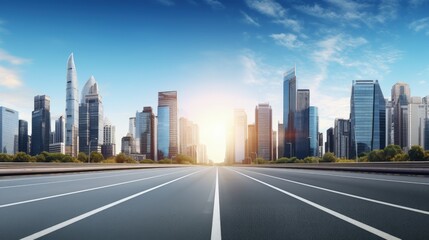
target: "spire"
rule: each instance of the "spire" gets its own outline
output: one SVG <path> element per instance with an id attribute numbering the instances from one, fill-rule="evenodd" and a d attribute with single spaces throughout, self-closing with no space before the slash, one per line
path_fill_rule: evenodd
<path id="1" fill-rule="evenodd" d="M 82 91 L 82 98 L 81 102 L 85 102 L 85 97 L 88 95 L 93 95 L 98 94 L 98 85 L 94 77 L 94 76 L 91 75 L 91 76 L 88 80 L 84 86 L 83 90 Z"/>
<path id="2" fill-rule="evenodd" d="M 68 59 L 67 69 L 69 70 L 74 69 L 75 69 L 75 65 L 74 60 L 73 53 L 71 53 Z"/>

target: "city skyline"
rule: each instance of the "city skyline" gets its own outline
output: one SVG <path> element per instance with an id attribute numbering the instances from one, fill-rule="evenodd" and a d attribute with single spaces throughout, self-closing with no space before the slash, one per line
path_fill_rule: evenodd
<path id="1" fill-rule="evenodd" d="M 299 89 L 311 89 L 310 101 L 319 108 L 319 132 L 333 126 L 335 118 L 348 118 L 352 79 L 378 79 L 385 98 L 389 98 L 390 87 L 396 82 L 403 81 L 410 85 L 411 95 L 423 97 L 429 94 L 426 90 L 429 77 L 428 49 L 425 44 L 429 37 L 428 17 L 426 12 L 428 1 L 412 1 L 408 3 L 390 2 L 323 1 L 317 2 L 251 1 L 153 1 L 142 3 L 131 2 L 127 4 L 107 3 L 99 10 L 95 1 L 86 2 L 87 9 L 78 9 L 79 2 L 57 5 L 42 1 L 36 3 L 26 2 L 27 8 L 22 10 L 20 1 L 5 2 L 0 11 L 0 105 L 19 111 L 21 118 L 31 124 L 32 99 L 37 95 L 51 96 L 51 121 L 65 114 L 65 63 L 69 54 L 74 51 L 79 91 L 91 75 L 96 75 L 103 97 L 105 114 L 117 128 L 116 145 L 127 132 L 129 117 L 145 106 L 157 107 L 157 93 L 163 91 L 174 90 L 178 92 L 178 118 L 187 117 L 200 125 L 201 141 L 207 144 L 209 158 L 219 162 L 224 159 L 225 137 L 225 123 L 235 108 L 244 108 L 249 117 L 248 124 L 254 123 L 253 110 L 258 103 L 269 102 L 273 110 L 273 126 L 282 121 L 282 74 L 296 64 Z M 35 9 L 44 9 L 44 14 L 36 13 Z"/>

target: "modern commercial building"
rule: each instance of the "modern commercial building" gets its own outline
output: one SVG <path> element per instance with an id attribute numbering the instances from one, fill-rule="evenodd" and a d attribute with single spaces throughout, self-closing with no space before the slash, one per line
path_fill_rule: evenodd
<path id="1" fill-rule="evenodd" d="M 128 132 L 127 136 L 123 137 L 122 136 L 121 143 L 121 152 L 128 155 L 135 154 L 136 151 L 135 150 L 134 137 L 130 134 Z"/>
<path id="2" fill-rule="evenodd" d="M 426 107 L 423 103 L 421 97 L 411 97 L 408 106 L 408 127 L 407 125 L 408 133 L 408 139 L 407 141 L 408 145 L 406 150 L 408 150 L 414 145 L 418 145 L 424 147 L 425 133 L 425 121 L 427 117 Z"/>
<path id="3" fill-rule="evenodd" d="M 256 129 L 255 124 L 249 124 L 248 127 L 247 134 L 248 132 L 247 143 L 247 147 L 248 145 L 247 152 L 248 152 L 247 157 L 252 161 L 256 159 L 257 157 L 257 144 L 256 133 Z M 252 162 L 247 162 L 245 163 L 249 164 Z"/>
<path id="4" fill-rule="evenodd" d="M 310 96 L 310 91 L 307 89 L 297 89 L 297 98 L 296 102 L 297 104 L 295 118 L 295 156 L 300 159 L 304 159 L 305 157 L 310 156 L 309 149 L 310 151 L 309 140 L 309 125 L 310 127 L 309 118 Z"/>
<path id="5" fill-rule="evenodd" d="M 277 131 L 272 131 L 272 154 L 271 158 L 272 160 L 276 160 L 278 159 L 277 152 Z"/>
<path id="6" fill-rule="evenodd" d="M 18 152 L 30 153 L 29 150 L 29 144 L 28 137 L 29 139 L 28 132 L 28 122 L 24 120 L 19 120 L 19 128 L 18 147 Z"/>
<path id="7" fill-rule="evenodd" d="M 146 155 L 146 159 L 150 159 L 155 160 L 155 148 L 156 150 L 155 141 L 155 115 L 153 112 L 152 107 L 144 107 L 142 112 L 137 112 L 135 120 L 135 134 L 136 134 L 135 138 L 139 140 L 135 140 L 139 145 L 140 154 Z"/>
<path id="8" fill-rule="evenodd" d="M 391 92 L 391 99 L 393 106 L 393 116 L 394 140 L 394 144 L 405 148 L 409 145 L 407 141 L 408 141 L 408 105 L 411 97 L 409 85 L 405 83 L 400 82 L 393 85 Z"/>
<path id="9" fill-rule="evenodd" d="M 55 122 L 55 128 L 54 143 L 65 143 L 65 120 L 64 116 L 60 116 Z"/>
<path id="10" fill-rule="evenodd" d="M 278 148 L 278 158 L 280 158 L 284 157 L 284 127 L 282 123 L 278 123 L 278 132 L 277 130 L 278 138 L 278 142 L 277 140 Z"/>
<path id="11" fill-rule="evenodd" d="M 386 105 L 386 146 L 389 145 L 394 144 L 394 127 L 393 123 L 394 115 L 393 116 L 394 109 L 393 102 L 388 100 L 389 99 L 385 99 Z"/>
<path id="12" fill-rule="evenodd" d="M 65 154 L 65 143 L 63 142 L 59 142 L 55 143 L 49 144 L 49 152 L 52 153 L 60 153 Z"/>
<path id="13" fill-rule="evenodd" d="M 349 119 L 335 119 L 334 136 L 334 154 L 339 158 L 344 158 L 349 159 L 350 157 L 350 121 Z"/>
<path id="14" fill-rule="evenodd" d="M 105 159 L 113 156 L 115 156 L 116 152 L 115 130 L 115 126 L 111 124 L 109 120 L 105 119 L 104 121 L 104 125 L 103 130 L 104 128 L 103 137 L 103 144 L 101 147 L 101 152 Z"/>
<path id="15" fill-rule="evenodd" d="M 233 123 L 233 127 L 234 135 L 233 133 L 234 155 L 234 163 L 239 163 L 240 164 L 244 162 L 246 157 L 246 153 L 247 131 L 247 115 L 244 110 L 245 109 L 235 109 L 234 112 Z"/>
<path id="16" fill-rule="evenodd" d="M 351 100 L 351 145 L 350 158 L 358 157 L 360 154 L 372 151 L 378 149 L 383 149 L 385 146 L 385 135 L 386 128 L 385 124 L 386 106 L 383 94 L 377 80 L 354 80 L 353 82 Z"/>
<path id="17" fill-rule="evenodd" d="M 295 67 L 287 71 L 284 75 L 283 88 L 283 116 L 284 138 L 284 157 L 290 157 L 294 156 L 295 140 L 295 125 L 296 99 L 296 71 Z"/>
<path id="18" fill-rule="evenodd" d="M 0 153 L 13 154 L 17 152 L 18 148 L 18 144 L 19 124 L 18 112 L 14 110 L 1 106 L 0 107 Z"/>
<path id="19" fill-rule="evenodd" d="M 73 53 L 72 52 L 68 59 L 67 68 L 67 75 L 66 79 L 67 83 L 66 96 L 66 126 L 65 139 L 66 153 L 74 157 L 77 157 L 79 150 L 78 136 L 79 116 L 78 90 L 77 81 L 77 76 L 76 69 L 74 61 Z"/>
<path id="20" fill-rule="evenodd" d="M 326 136 L 327 134 L 325 145 L 325 153 L 329 152 L 334 153 L 334 128 L 330 127 L 332 128 L 327 129 Z"/>
<path id="21" fill-rule="evenodd" d="M 178 135 L 177 102 L 177 91 L 167 91 L 165 92 L 159 92 L 158 95 L 158 152 L 161 160 L 164 157 L 174 158 L 178 152 Z"/>
<path id="22" fill-rule="evenodd" d="M 206 145 L 202 144 L 199 144 L 197 150 L 198 148 L 198 152 L 197 161 L 195 161 L 199 164 L 207 164 L 209 163 L 207 155 L 207 150 Z"/>
<path id="23" fill-rule="evenodd" d="M 34 97 L 34 110 L 32 113 L 32 134 L 31 155 L 37 155 L 44 151 L 49 152 L 49 148 L 51 131 L 50 110 L 50 98 L 45 95 L 39 95 Z"/>
<path id="24" fill-rule="evenodd" d="M 271 160 L 272 154 L 272 110 L 270 105 L 266 103 L 258 104 L 255 110 L 255 119 L 256 139 L 257 157 L 266 160 Z"/>
<path id="25" fill-rule="evenodd" d="M 316 157 L 319 156 L 319 125 L 318 108 L 314 106 L 310 106 L 309 109 L 309 155 L 307 156 L 312 156 Z"/>
<path id="26" fill-rule="evenodd" d="M 92 152 L 97 152 L 101 153 L 101 146 L 103 143 L 103 133 L 104 129 L 103 118 L 103 108 L 101 95 L 99 94 L 98 85 L 94 77 L 92 75 L 85 85 L 82 91 L 82 96 L 81 103 L 79 107 L 79 150 L 88 154 Z"/>
<path id="27" fill-rule="evenodd" d="M 324 144 L 323 137 L 323 133 L 319 132 L 319 147 L 318 156 L 321 157 L 323 156 L 324 152 Z"/>

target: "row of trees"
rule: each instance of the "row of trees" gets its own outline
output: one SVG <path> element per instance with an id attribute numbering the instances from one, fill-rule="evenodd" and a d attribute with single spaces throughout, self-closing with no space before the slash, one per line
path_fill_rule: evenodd
<path id="1" fill-rule="evenodd" d="M 429 161 L 429 151 L 425 151 L 421 146 L 416 145 L 411 147 L 407 153 L 403 151 L 400 146 L 396 145 L 387 145 L 384 149 L 376 150 L 370 152 L 364 153 L 359 156 L 357 160 L 359 162 L 373 162 L 406 161 Z M 307 157 L 303 159 L 299 159 L 295 157 L 288 158 L 284 157 L 278 159 L 274 161 L 267 161 L 261 158 L 253 159 L 253 164 L 283 163 L 308 163 L 331 162 L 356 162 L 356 159 L 349 159 L 337 158 L 332 152 L 327 152 L 321 157 Z"/>

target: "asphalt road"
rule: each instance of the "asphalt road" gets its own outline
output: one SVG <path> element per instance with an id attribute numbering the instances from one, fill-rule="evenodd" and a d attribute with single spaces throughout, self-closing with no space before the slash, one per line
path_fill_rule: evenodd
<path id="1" fill-rule="evenodd" d="M 191 167 L 183 168 L 129 170 L 66 174 L 7 177 L 0 177 L 0 239 L 201 239 L 429 239 L 429 178 L 422 177 L 307 170 L 230 167 Z"/>

